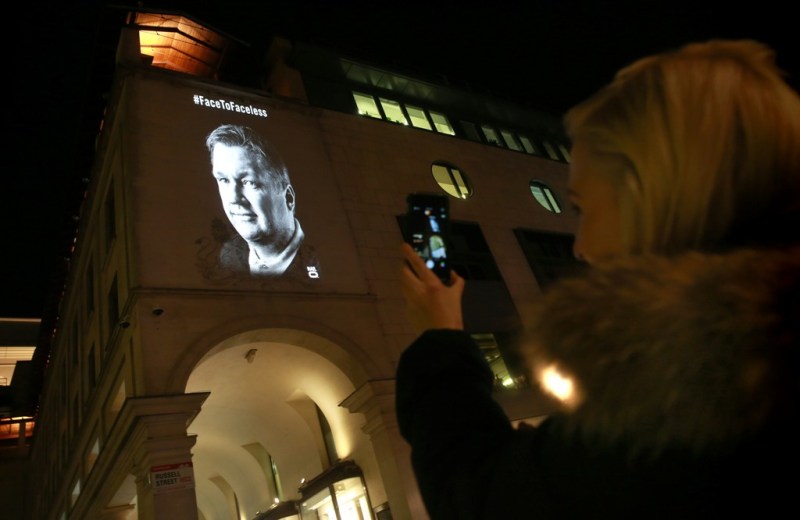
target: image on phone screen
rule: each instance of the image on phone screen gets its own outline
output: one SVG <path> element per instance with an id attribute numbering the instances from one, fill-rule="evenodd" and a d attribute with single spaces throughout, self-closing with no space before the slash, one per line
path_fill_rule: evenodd
<path id="1" fill-rule="evenodd" d="M 445 196 L 412 194 L 408 198 L 407 231 L 407 239 L 417 253 L 425 262 L 427 266 L 441 279 L 447 282 L 450 278 L 450 261 L 448 251 L 448 233 L 449 229 L 448 202 Z"/>

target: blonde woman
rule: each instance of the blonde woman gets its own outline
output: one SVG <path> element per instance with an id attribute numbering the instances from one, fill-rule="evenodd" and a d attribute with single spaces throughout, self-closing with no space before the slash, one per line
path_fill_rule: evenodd
<path id="1" fill-rule="evenodd" d="M 422 334 L 402 355 L 397 374 L 397 411 L 400 429 L 412 448 L 412 462 L 422 496 L 432 519 L 567 518 L 718 518 L 753 512 L 765 518 L 789 508 L 792 489 L 785 475 L 798 461 L 793 425 L 797 418 L 800 329 L 800 96 L 785 83 L 769 48 L 755 41 L 708 41 L 639 60 L 619 72 L 611 83 L 567 114 L 564 122 L 572 141 L 570 200 L 580 214 L 574 253 L 593 266 L 584 276 L 560 282 L 548 290 L 530 321 L 529 336 L 523 347 L 533 380 L 552 395 L 559 408 L 538 426 L 515 429 L 491 395 L 493 375 L 470 336 L 463 331 L 460 302 L 465 281 L 454 273 L 450 286 L 441 283 L 405 244 L 402 280 L 412 322 Z"/>

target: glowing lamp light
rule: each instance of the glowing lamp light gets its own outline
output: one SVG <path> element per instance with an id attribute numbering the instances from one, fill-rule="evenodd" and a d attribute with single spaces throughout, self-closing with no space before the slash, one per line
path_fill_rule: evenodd
<path id="1" fill-rule="evenodd" d="M 545 390 L 546 390 L 558 399 L 562 401 L 568 401 L 574 396 L 574 385 L 572 379 L 561 374 L 554 365 L 550 365 L 542 370 L 539 377 Z"/>

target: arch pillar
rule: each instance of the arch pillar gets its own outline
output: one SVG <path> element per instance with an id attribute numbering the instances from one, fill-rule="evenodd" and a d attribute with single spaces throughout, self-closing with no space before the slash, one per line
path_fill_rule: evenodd
<path id="1" fill-rule="evenodd" d="M 99 520 L 129 520 L 133 518 L 132 515 L 136 509 L 136 505 L 131 504 L 117 506 L 107 507 L 99 513 Z"/>
<path id="2" fill-rule="evenodd" d="M 393 520 L 427 520 L 428 515 L 421 498 L 411 464 L 410 447 L 401 436 L 395 413 L 395 379 L 366 381 L 340 404 L 352 413 L 362 413 L 366 420 L 362 429 L 372 442 L 382 480 L 383 480 Z"/>
<path id="3" fill-rule="evenodd" d="M 187 434 L 187 428 L 200 409 L 209 393 L 194 393 L 167 396 L 136 398 L 130 399 L 126 403 L 135 419 L 129 444 L 133 457 L 133 468 L 136 480 L 138 519 L 143 520 L 170 520 L 177 518 L 190 520 L 198 518 L 191 451 L 197 436 Z"/>

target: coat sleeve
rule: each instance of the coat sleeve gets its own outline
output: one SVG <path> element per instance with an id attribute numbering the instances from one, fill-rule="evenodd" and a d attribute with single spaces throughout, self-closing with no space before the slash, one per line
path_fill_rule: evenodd
<path id="1" fill-rule="evenodd" d="M 400 432 L 412 447 L 412 463 L 422 497 L 432 518 L 458 518 L 458 511 L 471 512 L 482 510 L 486 504 L 480 504 L 488 476 L 481 468 L 488 470 L 492 457 L 512 436 L 513 429 L 507 416 L 491 396 L 494 376 L 473 339 L 466 332 L 453 330 L 431 330 L 424 333 L 402 353 L 397 372 L 396 406 Z"/>

